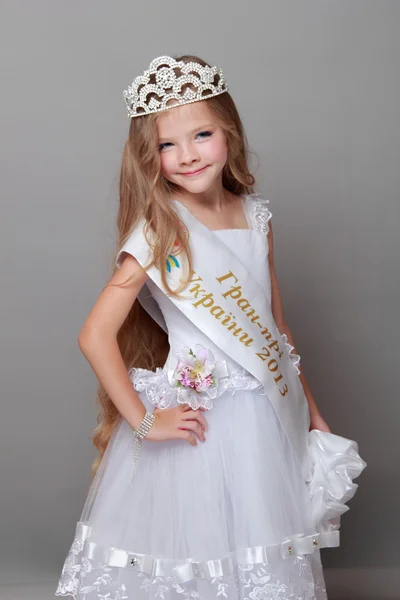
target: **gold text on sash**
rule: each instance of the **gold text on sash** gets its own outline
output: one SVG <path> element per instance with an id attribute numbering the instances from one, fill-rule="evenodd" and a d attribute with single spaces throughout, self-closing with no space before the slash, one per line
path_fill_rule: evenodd
<path id="1" fill-rule="evenodd" d="M 211 315 L 236 338 L 246 347 L 254 345 L 254 339 L 237 324 L 234 314 L 221 306 L 229 299 L 234 300 L 238 308 L 246 315 L 251 323 L 260 329 L 259 333 L 266 340 L 267 344 L 257 348 L 253 348 L 257 357 L 265 363 L 281 395 L 285 396 L 289 391 L 288 386 L 284 381 L 283 375 L 280 370 L 279 363 L 283 355 L 279 344 L 267 327 L 262 324 L 258 315 L 248 299 L 244 296 L 242 286 L 233 272 L 229 272 L 215 279 L 225 288 L 221 293 L 222 300 L 218 303 L 213 292 L 208 292 L 203 286 L 203 280 L 196 272 L 190 283 L 189 292 L 193 297 L 192 305 L 197 309 L 201 307 L 208 309 Z"/>

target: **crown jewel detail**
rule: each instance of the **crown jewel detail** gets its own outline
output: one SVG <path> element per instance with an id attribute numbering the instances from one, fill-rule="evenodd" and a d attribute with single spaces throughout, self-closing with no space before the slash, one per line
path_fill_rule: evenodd
<path id="1" fill-rule="evenodd" d="M 181 105 L 203 100 L 227 92 L 228 88 L 221 68 L 216 67 L 203 66 L 196 62 L 185 63 L 168 56 L 162 56 L 153 60 L 148 69 L 140 76 L 136 77 L 129 88 L 123 91 L 123 95 L 127 108 L 128 118 L 141 116 L 165 110 Z"/>

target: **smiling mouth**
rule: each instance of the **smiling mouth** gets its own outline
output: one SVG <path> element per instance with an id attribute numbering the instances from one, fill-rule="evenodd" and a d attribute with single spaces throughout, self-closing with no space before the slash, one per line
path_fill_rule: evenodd
<path id="1" fill-rule="evenodd" d="M 185 173 L 181 173 L 181 175 L 188 177 L 189 176 L 194 176 L 203 172 L 208 166 L 208 165 L 198 170 Z"/>

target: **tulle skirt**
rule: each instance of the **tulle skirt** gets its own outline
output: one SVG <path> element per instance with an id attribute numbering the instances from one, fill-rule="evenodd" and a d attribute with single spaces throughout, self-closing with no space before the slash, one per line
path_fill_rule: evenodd
<path id="1" fill-rule="evenodd" d="M 298 553 L 293 542 L 297 537 L 311 536 L 316 533 L 309 485 L 304 481 L 299 464 L 268 398 L 251 391 L 238 390 L 235 394 L 226 391 L 205 414 L 208 424 L 205 442 L 194 447 L 181 440 L 161 442 L 143 441 L 139 462 L 134 470 L 132 461 L 134 437 L 130 427 L 124 419 L 114 431 L 88 495 L 71 548 L 66 558 L 56 595 L 69 596 L 79 600 L 177 600 L 185 598 L 204 600 L 223 598 L 231 600 L 326 600 L 326 595 L 319 549 Z M 354 492 L 355 485 L 348 479 L 347 500 Z M 154 408 L 142 392 L 140 398 L 148 409 Z"/>

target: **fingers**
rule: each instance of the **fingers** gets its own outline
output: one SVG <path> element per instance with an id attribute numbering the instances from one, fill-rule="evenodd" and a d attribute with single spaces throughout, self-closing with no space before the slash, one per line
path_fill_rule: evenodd
<path id="1" fill-rule="evenodd" d="M 181 439 L 186 440 L 189 444 L 193 446 L 197 446 L 197 442 L 195 436 L 188 431 L 184 430 L 182 430 L 180 435 Z"/>
<path id="2" fill-rule="evenodd" d="M 205 440 L 205 437 L 202 426 L 196 421 L 194 420 L 187 420 L 189 421 L 185 421 L 184 425 L 178 427 L 179 429 L 193 431 L 202 442 L 206 441 Z"/>
<path id="3" fill-rule="evenodd" d="M 185 421 L 192 420 L 196 420 L 199 422 L 205 432 L 208 429 L 207 422 L 203 414 L 197 411 L 191 410 L 185 412 L 183 417 L 181 418 Z"/>
<path id="4" fill-rule="evenodd" d="M 167 408 L 169 409 L 156 409 L 152 412 L 156 413 L 160 412 L 163 417 L 158 439 L 183 439 L 193 446 L 197 446 L 197 440 L 204 442 L 206 441 L 204 432 L 208 430 L 208 425 L 204 415 L 205 408 L 200 407 L 196 411 L 192 409 L 189 404 L 179 404 L 178 406 Z"/>

